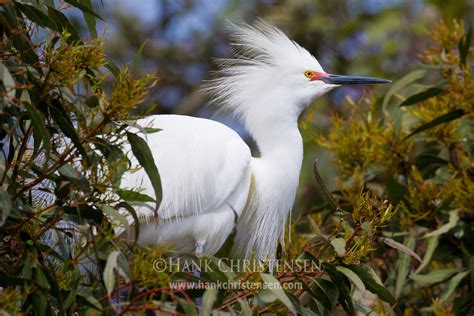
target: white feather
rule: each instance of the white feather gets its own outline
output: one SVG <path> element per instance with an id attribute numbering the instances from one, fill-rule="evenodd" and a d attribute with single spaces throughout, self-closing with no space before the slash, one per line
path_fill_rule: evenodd
<path id="1" fill-rule="evenodd" d="M 247 199 L 250 178 L 249 169 L 251 155 L 249 149 L 236 132 L 222 124 L 211 120 L 175 115 L 157 115 L 138 121 L 139 125 L 159 127 L 161 131 L 145 136 L 160 174 L 163 196 L 158 212 L 159 219 L 152 219 L 153 213 L 150 209 L 142 208 L 140 215 L 147 218 L 140 228 L 140 241 L 147 244 L 155 244 L 166 241 L 175 243 L 176 248 L 189 250 L 194 248 L 196 242 L 208 242 L 204 249 L 218 248 L 211 253 L 216 252 L 234 227 L 235 211 L 240 215 Z M 143 187 L 144 193 L 154 197 L 154 190 L 144 170 L 140 169 L 134 173 L 126 175 L 122 180 L 122 187 L 127 188 Z M 218 239 L 220 234 L 225 235 L 219 245 L 212 247 L 208 240 Z M 222 219 L 215 224 L 212 224 L 218 217 Z M 131 156 L 134 166 L 137 161 Z M 217 233 L 224 229 L 225 233 Z M 195 242 L 189 242 L 190 238 Z"/>
<path id="2" fill-rule="evenodd" d="M 212 254 L 219 249 L 234 227 L 234 210 L 238 218 L 234 251 L 238 256 L 248 257 L 254 254 L 261 259 L 274 258 L 278 240 L 284 234 L 285 224 L 294 202 L 303 156 L 302 140 L 297 125 L 298 116 L 311 100 L 334 87 L 319 81 L 310 81 L 303 75 L 306 70 L 323 71 L 316 59 L 307 51 L 289 39 L 279 30 L 260 20 L 254 26 L 244 25 L 231 25 L 232 34 L 236 53 L 235 58 L 220 61 L 221 70 L 217 71 L 217 78 L 208 82 L 204 88 L 215 103 L 235 114 L 243 123 L 256 142 L 261 154 L 260 158 L 251 158 L 249 149 L 236 133 L 227 127 L 214 121 L 180 116 L 156 116 L 141 122 L 163 130 L 157 133 L 149 134 L 147 138 L 161 177 L 163 189 L 163 200 L 156 218 L 144 222 L 140 228 L 140 241 L 151 244 L 170 241 L 181 251 L 192 251 L 195 242 L 204 242 L 204 252 Z M 132 187 L 142 182 L 147 194 L 153 195 L 153 190 L 143 171 L 130 175 L 124 179 L 127 185 Z"/>

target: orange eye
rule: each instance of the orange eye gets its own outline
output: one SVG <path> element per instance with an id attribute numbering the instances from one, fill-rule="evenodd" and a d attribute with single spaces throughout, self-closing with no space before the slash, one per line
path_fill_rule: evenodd
<path id="1" fill-rule="evenodd" d="M 311 79 L 314 75 L 314 71 L 308 70 L 303 74 L 306 76 L 306 77 Z"/>

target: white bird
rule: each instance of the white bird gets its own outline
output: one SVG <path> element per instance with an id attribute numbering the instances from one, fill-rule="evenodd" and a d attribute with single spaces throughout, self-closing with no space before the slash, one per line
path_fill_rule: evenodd
<path id="1" fill-rule="evenodd" d="M 145 136 L 153 155 L 161 180 L 163 197 L 156 216 L 142 208 L 139 213 L 147 218 L 140 226 L 139 242 L 150 246 L 169 241 L 179 251 L 213 254 L 217 252 L 237 224 L 233 252 L 240 257 L 255 256 L 260 259 L 271 259 L 275 257 L 278 241 L 283 242 L 286 221 L 294 203 L 303 157 L 303 145 L 297 122 L 302 111 L 317 97 L 342 84 L 363 84 L 386 83 L 391 81 L 367 77 L 330 75 L 326 73 L 315 58 L 306 50 L 290 39 L 281 31 L 259 19 L 254 25 L 230 25 L 235 49 L 234 58 L 221 60 L 217 78 L 207 83 L 204 89 L 211 97 L 213 102 L 232 112 L 243 124 L 258 146 L 260 157 L 252 157 L 250 149 L 234 130 L 216 121 L 179 115 L 158 115 L 145 118 L 137 122 L 143 126 L 152 126 L 162 130 Z M 143 187 L 146 194 L 154 196 L 153 187 L 143 170 L 123 177 L 123 187 Z"/>

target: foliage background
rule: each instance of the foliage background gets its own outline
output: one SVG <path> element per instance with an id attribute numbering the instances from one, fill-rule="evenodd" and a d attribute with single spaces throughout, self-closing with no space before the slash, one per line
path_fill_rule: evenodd
<path id="1" fill-rule="evenodd" d="M 389 87 L 342 87 L 316 102 L 301 118 L 300 126 L 305 140 L 305 158 L 294 216 L 292 247 L 281 253 L 283 259 L 308 258 L 324 266 L 324 273 L 312 275 L 296 274 L 275 274 L 281 282 L 305 282 L 304 291 L 205 291 L 201 314 L 214 309 L 224 312 L 295 312 L 309 314 L 348 313 L 373 311 L 377 314 L 472 314 L 474 292 L 473 197 L 472 55 L 467 32 L 474 10 L 470 1 L 232 1 L 144 1 L 140 6 L 125 1 L 114 3 L 71 1 L 55 3 L 57 12 L 36 3 L 2 5 L 3 160 L 1 250 L 1 311 L 7 313 L 122 313 L 133 310 L 163 310 L 173 313 L 197 313 L 193 298 L 202 295 L 204 291 L 169 289 L 169 280 L 194 278 L 190 275 L 155 273 L 151 261 L 163 256 L 164 249 L 143 249 L 115 242 L 110 224 L 124 220 L 117 210 L 132 212 L 127 201 L 145 198 L 129 192 L 117 192 L 117 175 L 126 168 L 126 159 L 118 148 L 125 136 L 144 152 L 147 147 L 128 133 L 132 130 L 115 122 L 133 120 L 131 113 L 175 113 L 209 117 L 214 111 L 196 91 L 214 67 L 210 58 L 230 55 L 224 24 L 226 18 L 252 21 L 257 15 L 282 28 L 286 33 L 312 52 L 328 72 L 367 75 L 395 80 Z M 82 252 L 58 251 L 43 240 L 49 227 L 66 240 L 72 233 L 83 237 Z M 218 271 L 201 277 L 213 281 L 237 278 L 257 282 L 274 282 L 269 274 L 232 275 Z M 45 186 L 60 202 L 38 208 L 34 199 L 43 196 Z M 92 270 L 92 277 L 85 278 L 77 271 L 85 266 L 84 257 L 98 265 L 99 274 Z M 247 137 L 241 126 L 230 118 L 216 117 Z M 12 17 L 22 15 L 36 23 L 12 24 Z M 40 158 L 46 149 L 54 159 L 50 165 Z M 69 227 L 64 219 L 85 226 L 86 231 Z M 53 114 L 56 109 L 70 119 L 65 122 Z M 428 129 L 404 139 L 422 125 Z M 65 151 L 63 145 L 65 135 L 72 141 Z M 94 27 L 92 8 L 100 17 Z M 126 291 L 125 304 L 116 299 Z M 22 31 L 29 32 L 31 40 L 22 38 Z M 76 163 L 88 155 L 92 162 Z M 34 182 L 38 177 L 53 184 Z M 29 47 L 40 56 L 36 61 Z M 313 170 L 313 160 L 318 159 L 317 168 Z M 96 235 L 86 227 L 98 229 Z"/>

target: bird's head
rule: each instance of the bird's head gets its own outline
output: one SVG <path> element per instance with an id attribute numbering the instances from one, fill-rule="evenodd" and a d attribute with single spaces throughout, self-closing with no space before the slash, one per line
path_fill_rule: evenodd
<path id="1" fill-rule="evenodd" d="M 210 94 L 214 102 L 221 105 L 244 118 L 249 115 L 255 116 L 255 112 L 287 115 L 289 113 L 297 115 L 317 97 L 340 85 L 389 83 L 389 80 L 368 77 L 336 75 L 325 72 L 314 56 L 295 42 L 291 40 L 280 30 L 259 19 L 252 25 L 245 24 L 237 25 L 230 23 L 231 36 L 233 40 L 234 58 L 217 60 L 220 66 L 216 79 L 209 81 L 204 90 Z"/>

